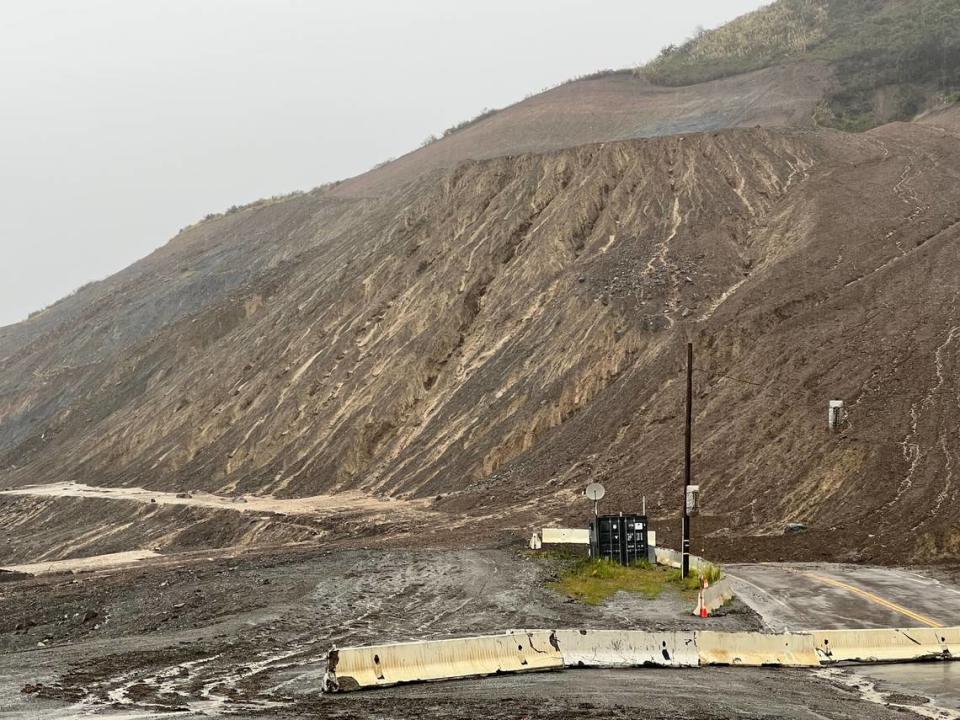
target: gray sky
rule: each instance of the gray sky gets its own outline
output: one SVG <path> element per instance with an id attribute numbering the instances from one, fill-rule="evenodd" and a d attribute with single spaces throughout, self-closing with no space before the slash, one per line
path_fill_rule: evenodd
<path id="1" fill-rule="evenodd" d="M 426 137 L 490 107 L 501 107 L 569 78 L 601 69 L 633 66 L 655 56 L 661 46 L 687 38 L 698 24 L 711 28 L 765 3 L 758 0 L 359 0 L 0 0 L 0 325 L 15 322 L 91 280 L 106 277 L 163 244 L 180 229 L 211 211 L 353 175 L 415 147 Z"/>

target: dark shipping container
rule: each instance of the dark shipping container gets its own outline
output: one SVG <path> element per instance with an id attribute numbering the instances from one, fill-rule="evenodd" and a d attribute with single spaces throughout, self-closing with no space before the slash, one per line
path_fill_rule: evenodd
<path id="1" fill-rule="evenodd" d="M 590 537 L 591 557 L 600 558 L 624 565 L 632 565 L 640 561 L 648 561 L 647 520 L 645 516 L 632 514 L 626 515 L 597 516 L 592 522 L 590 528 Z"/>

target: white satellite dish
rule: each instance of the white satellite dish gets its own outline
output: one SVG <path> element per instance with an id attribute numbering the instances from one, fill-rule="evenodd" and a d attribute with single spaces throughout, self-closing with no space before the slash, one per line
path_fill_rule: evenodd
<path id="1" fill-rule="evenodd" d="M 598 507 L 599 505 L 599 500 L 602 499 L 605 494 L 605 489 L 600 483 L 590 483 L 585 490 L 585 496 L 594 502 L 595 517 L 598 517 L 599 513 Z"/>
<path id="2" fill-rule="evenodd" d="M 585 494 L 588 499 L 595 501 L 601 500 L 605 494 L 605 488 L 599 483 L 590 483 L 585 490 Z"/>

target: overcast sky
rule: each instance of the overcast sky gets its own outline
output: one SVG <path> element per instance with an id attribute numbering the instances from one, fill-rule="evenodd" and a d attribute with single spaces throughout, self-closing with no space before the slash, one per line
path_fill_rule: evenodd
<path id="1" fill-rule="evenodd" d="M 765 3 L 755 0 L 343 0 L 0 0 L 0 325 L 15 322 L 91 280 L 106 277 L 163 244 L 181 228 L 212 211 L 354 175 L 415 147 L 426 137 L 490 107 L 501 107 L 569 78 L 601 69 L 633 66 L 655 56 L 661 46 L 687 38 L 699 24 L 711 28 Z"/>

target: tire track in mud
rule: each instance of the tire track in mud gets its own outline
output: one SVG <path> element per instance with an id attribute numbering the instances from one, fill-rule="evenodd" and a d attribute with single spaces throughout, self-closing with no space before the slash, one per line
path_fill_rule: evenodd
<path id="1" fill-rule="evenodd" d="M 237 650 L 212 651 L 208 657 L 139 671 L 125 672 L 87 689 L 88 695 L 73 707 L 80 714 L 115 706 L 168 714 L 173 706 L 208 715 L 219 715 L 227 710 L 253 712 L 284 705 L 282 689 L 302 677 L 321 673 L 330 646 L 369 642 L 374 637 L 397 640 L 455 635 L 462 624 L 458 613 L 482 597 L 492 578 L 498 577 L 498 568 L 492 560 L 481 556 L 467 558 L 460 566 L 448 564 L 437 567 L 423 560 L 405 568 L 377 572 L 372 563 L 362 562 L 333 584 L 322 581 L 316 591 L 312 613 L 298 623 L 310 628 L 245 657 L 237 657 Z M 266 679 L 277 673 L 294 675 L 278 683 Z M 274 623 L 253 632 L 258 636 L 269 636 Z M 433 582 L 416 581 L 434 575 Z"/>

